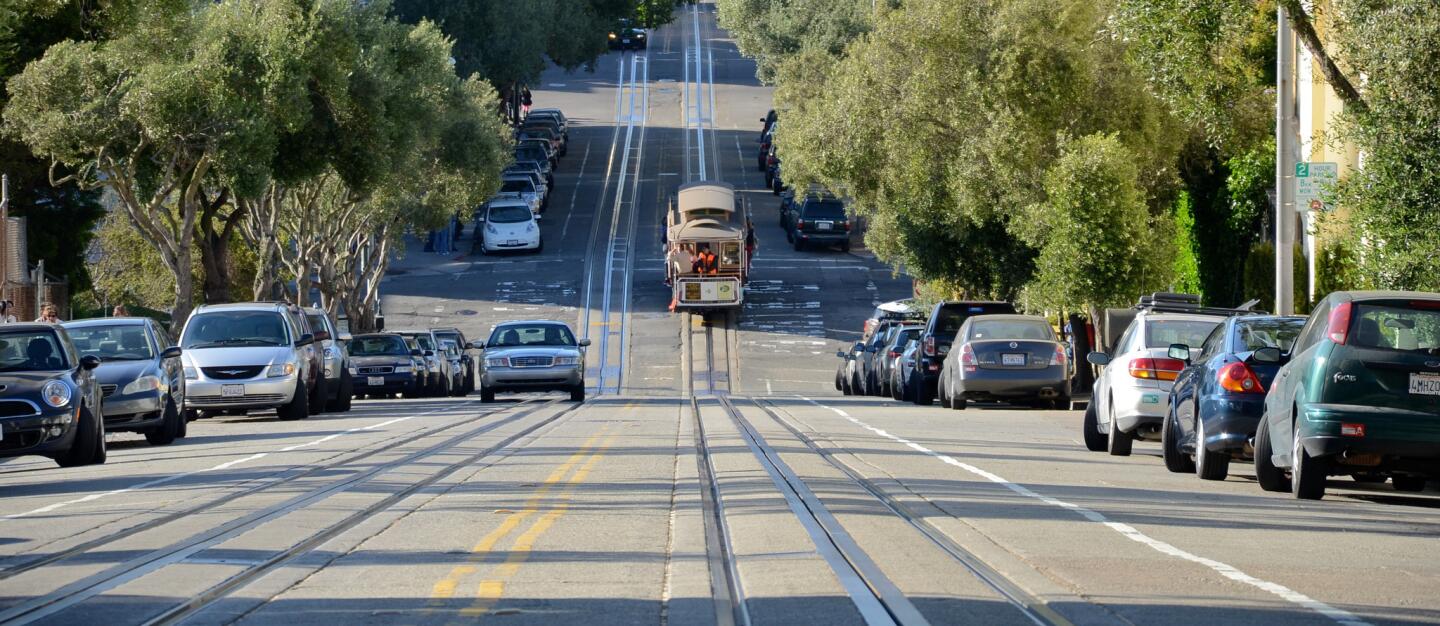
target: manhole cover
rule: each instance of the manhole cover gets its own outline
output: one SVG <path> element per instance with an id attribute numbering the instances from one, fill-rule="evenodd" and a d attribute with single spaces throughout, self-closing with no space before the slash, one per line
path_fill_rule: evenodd
<path id="1" fill-rule="evenodd" d="M 455 313 L 457 315 L 465 316 L 469 316 L 478 315 L 478 311 L 466 309 L 456 310 Z"/>

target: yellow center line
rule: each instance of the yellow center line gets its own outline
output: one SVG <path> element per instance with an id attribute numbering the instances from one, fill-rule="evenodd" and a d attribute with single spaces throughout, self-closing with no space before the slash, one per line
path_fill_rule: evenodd
<path id="1" fill-rule="evenodd" d="M 594 466 L 604 457 L 604 453 L 613 442 L 615 435 L 609 435 L 596 451 L 570 479 L 560 495 L 560 500 L 516 539 L 505 562 L 496 568 L 491 577 L 484 580 L 478 585 L 475 603 L 461 611 L 461 616 L 472 617 L 486 615 L 504 593 L 506 581 L 515 575 L 528 558 L 536 541 L 567 511 L 575 488 L 586 479 Z"/>
<path id="2" fill-rule="evenodd" d="M 455 566 L 445 578 L 433 585 L 429 604 L 430 608 L 437 607 L 453 595 L 462 578 L 478 571 L 473 563 L 477 562 L 501 540 L 515 529 L 527 518 L 538 512 L 540 502 L 570 471 L 574 466 L 585 458 L 598 440 L 608 431 L 611 425 L 607 424 L 583 443 L 581 448 L 567 459 L 564 463 L 554 469 L 551 473 L 526 502 L 523 509 L 512 513 L 496 528 L 486 535 L 472 547 L 468 563 Z"/>

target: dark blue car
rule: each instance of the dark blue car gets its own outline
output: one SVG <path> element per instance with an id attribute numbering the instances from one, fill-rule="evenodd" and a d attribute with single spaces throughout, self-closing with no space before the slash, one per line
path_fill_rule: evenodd
<path id="1" fill-rule="evenodd" d="M 1281 354 L 1290 348 L 1306 322 L 1305 317 L 1257 316 L 1236 316 L 1228 319 L 1214 329 L 1194 355 L 1186 345 L 1171 346 L 1171 357 L 1187 361 L 1187 365 L 1177 378 L 1170 396 L 1169 410 L 1162 428 L 1162 450 L 1167 469 L 1174 472 L 1194 472 L 1204 480 L 1225 480 L 1231 459 L 1253 459 L 1252 443 L 1264 406 L 1265 394 L 1281 365 Z"/>

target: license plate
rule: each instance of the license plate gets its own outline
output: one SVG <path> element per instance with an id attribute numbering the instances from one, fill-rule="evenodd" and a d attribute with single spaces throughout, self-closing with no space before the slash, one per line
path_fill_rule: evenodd
<path id="1" fill-rule="evenodd" d="M 1410 378 L 1409 394 L 1420 395 L 1440 396 L 1440 374 L 1426 373 L 1411 373 Z"/>
<path id="2" fill-rule="evenodd" d="M 625 39 L 624 38 L 623 43 L 627 44 L 631 43 L 631 40 L 629 39 Z"/>
<path id="3" fill-rule="evenodd" d="M 520 241 L 516 240 L 507 240 L 506 245 L 509 246 L 516 246 L 520 245 Z"/>
<path id="4" fill-rule="evenodd" d="M 1024 366 L 1026 363 L 1026 355 L 1022 353 L 1020 354 L 1002 354 L 1002 365 L 1007 366 Z"/>
<path id="5" fill-rule="evenodd" d="M 833 223 L 827 222 L 822 221 L 817 223 L 817 230 L 828 231 L 833 229 Z"/>
<path id="6" fill-rule="evenodd" d="M 375 387 L 384 386 L 385 382 L 384 377 L 370 376 L 372 377 L 367 377 L 367 385 Z"/>
<path id="7" fill-rule="evenodd" d="M 237 384 L 233 385 L 222 385 L 222 397 L 230 398 L 243 397 L 245 394 L 245 386 L 242 384 Z"/>

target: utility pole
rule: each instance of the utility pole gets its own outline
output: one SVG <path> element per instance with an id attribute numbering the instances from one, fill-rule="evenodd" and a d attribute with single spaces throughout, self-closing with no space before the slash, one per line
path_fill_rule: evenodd
<path id="1" fill-rule="evenodd" d="M 1277 6 L 1277 98 L 1276 121 L 1276 181 L 1275 302 L 1275 313 L 1281 315 L 1294 314 L 1293 263 L 1293 248 L 1296 235 L 1294 174 L 1295 166 L 1294 106 L 1295 102 L 1293 70 L 1295 53 L 1293 34 L 1283 2 Z"/>

